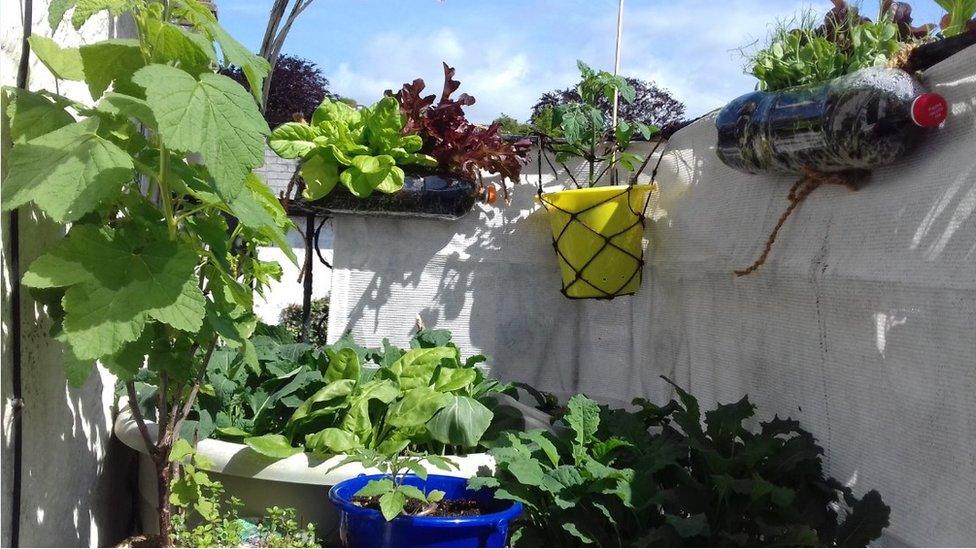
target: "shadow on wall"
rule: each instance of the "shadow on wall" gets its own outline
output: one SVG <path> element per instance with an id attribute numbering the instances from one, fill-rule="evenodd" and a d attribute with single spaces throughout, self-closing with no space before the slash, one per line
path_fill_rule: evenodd
<path id="1" fill-rule="evenodd" d="M 95 371 L 81 388 L 67 388 L 61 357 L 62 350 L 48 335 L 51 321 L 43 307 L 33 301 L 25 290 L 22 295 L 22 382 L 25 407 L 22 418 L 23 448 L 20 541 L 21 546 L 112 546 L 130 533 L 132 516 L 130 473 L 133 469 L 135 455 L 112 437 L 110 406 L 114 391 L 114 377 L 101 370 Z M 34 210 L 21 209 L 21 228 L 32 237 L 22 239 L 21 262 L 22 269 L 61 236 L 61 227 L 42 218 Z M 11 338 L 15 332 L 6 310 L 3 319 L 3 333 Z M 11 467 L 10 454 L 5 454 L 4 468 Z M 12 478 L 13 470 L 4 474 L 5 485 Z M 4 514 L 5 530 L 11 516 Z M 10 446 L 4 429 L 5 449 Z M 4 485 L 5 497 L 11 488 Z"/>

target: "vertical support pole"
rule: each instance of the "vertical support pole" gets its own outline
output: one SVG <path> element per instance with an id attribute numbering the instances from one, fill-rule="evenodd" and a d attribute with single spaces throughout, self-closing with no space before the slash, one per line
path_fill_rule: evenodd
<path id="1" fill-rule="evenodd" d="M 22 393 L 22 341 L 22 319 L 19 220 L 19 209 L 13 209 L 9 215 L 10 268 L 11 308 L 11 386 L 11 426 L 13 442 L 13 457 L 10 520 L 10 543 L 12 547 L 20 547 L 20 527 L 22 491 L 23 434 L 22 415 L 24 404 Z M 21 89 L 27 89 L 29 69 L 29 44 L 28 39 L 32 31 L 32 0 L 23 0 L 23 30 L 16 86 Z"/>
<path id="2" fill-rule="evenodd" d="M 315 229 L 315 214 L 310 212 L 306 216 L 305 241 L 305 255 L 303 277 L 302 329 L 300 339 L 303 343 L 309 341 L 309 330 L 311 315 L 311 301 L 313 274 L 314 235 Z"/>
<path id="3" fill-rule="evenodd" d="M 617 76 L 619 72 L 621 49 L 624 0 L 619 0 L 618 8 L 616 38 L 613 75 Z M 611 139 L 615 139 L 615 132 L 618 124 L 619 102 L 619 90 L 615 87 L 613 96 L 612 109 L 612 116 Z M 618 173 L 616 165 L 617 156 L 615 148 L 611 159 L 612 165 L 611 180 L 611 184 L 617 184 L 618 180 Z"/>

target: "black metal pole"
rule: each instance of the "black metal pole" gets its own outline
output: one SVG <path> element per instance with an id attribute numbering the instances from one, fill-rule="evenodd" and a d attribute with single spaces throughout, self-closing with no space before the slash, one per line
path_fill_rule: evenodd
<path id="1" fill-rule="evenodd" d="M 303 294 L 302 317 L 302 326 L 300 340 L 306 343 L 309 339 L 308 334 L 310 322 L 312 299 L 311 300 L 313 276 L 312 274 L 313 268 L 314 247 L 315 217 L 314 213 L 307 213 L 306 218 L 305 241 L 305 257 L 303 275 Z"/>
<path id="2" fill-rule="evenodd" d="M 22 321 L 20 271 L 19 218 L 19 211 L 15 209 L 10 212 L 8 230 L 10 246 L 11 327 L 11 394 L 11 429 L 13 439 L 10 542 L 12 547 L 20 547 L 20 531 L 22 479 L 23 444 L 22 415 L 24 404 L 22 390 L 21 364 L 22 356 L 21 338 L 22 334 Z M 27 89 L 29 65 L 29 44 L 28 39 L 31 34 L 32 20 L 32 0 L 24 0 L 22 47 L 16 84 L 19 89 Z"/>

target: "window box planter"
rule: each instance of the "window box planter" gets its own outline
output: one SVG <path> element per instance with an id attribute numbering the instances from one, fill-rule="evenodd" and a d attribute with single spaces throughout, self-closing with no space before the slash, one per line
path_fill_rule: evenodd
<path id="1" fill-rule="evenodd" d="M 401 515 L 390 521 L 385 520 L 380 511 L 360 506 L 352 502 L 353 496 L 369 482 L 388 477 L 381 474 L 358 476 L 338 483 L 329 491 L 329 499 L 341 512 L 340 537 L 346 547 L 504 547 L 507 541 L 510 523 L 522 513 L 522 503 L 495 499 L 492 490 L 470 490 L 466 488 L 467 479 L 431 473 L 425 481 L 413 474 L 403 477 L 403 482 L 427 492 L 437 490 L 445 491 L 445 500 L 464 498 L 474 500 L 495 511 L 481 516 L 442 517 Z"/>
<path id="2" fill-rule="evenodd" d="M 475 182 L 446 176 L 434 175 L 406 175 L 402 190 L 392 194 L 376 192 L 365 198 L 358 198 L 340 186 L 323 198 L 310 204 L 317 210 L 332 214 L 392 217 L 428 218 L 448 220 L 456 220 L 469 212 L 480 196 L 487 201 L 493 202 L 494 192 L 481 190 Z"/>
<path id="3" fill-rule="evenodd" d="M 344 480 L 380 472 L 352 463 L 332 470 L 345 456 L 340 455 L 325 460 L 304 452 L 276 462 L 259 454 L 245 445 L 212 439 L 199 441 L 196 447 L 198 455 L 209 459 L 213 464 L 211 477 L 224 485 L 226 497 L 237 496 L 244 504 L 241 517 L 262 517 L 266 508 L 275 505 L 295 508 L 303 522 L 312 522 L 327 542 L 335 536 L 339 520 L 339 510 L 329 502 L 328 488 Z M 146 534 L 158 532 L 157 513 L 156 481 L 153 465 L 143 445 L 136 423 L 124 398 L 114 425 L 115 435 L 126 445 L 139 452 L 139 514 Z M 428 471 L 435 471 L 464 480 L 476 475 L 479 468 L 485 466 L 492 470 L 495 462 L 486 452 L 461 456 L 450 456 L 459 468 L 448 473 L 424 463 Z M 154 422 L 146 421 L 151 437 L 156 437 L 157 426 Z"/>

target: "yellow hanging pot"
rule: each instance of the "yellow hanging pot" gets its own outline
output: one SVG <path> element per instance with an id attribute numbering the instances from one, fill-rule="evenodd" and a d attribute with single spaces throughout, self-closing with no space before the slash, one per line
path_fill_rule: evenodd
<path id="1" fill-rule="evenodd" d="M 577 299 L 589 298 L 607 299 L 636 293 L 641 284 L 643 261 L 643 245 L 644 213 L 650 194 L 656 187 L 652 184 L 601 186 L 579 189 L 573 189 L 543 194 L 538 198 L 549 212 L 554 244 L 562 276 L 562 293 L 567 297 Z"/>

